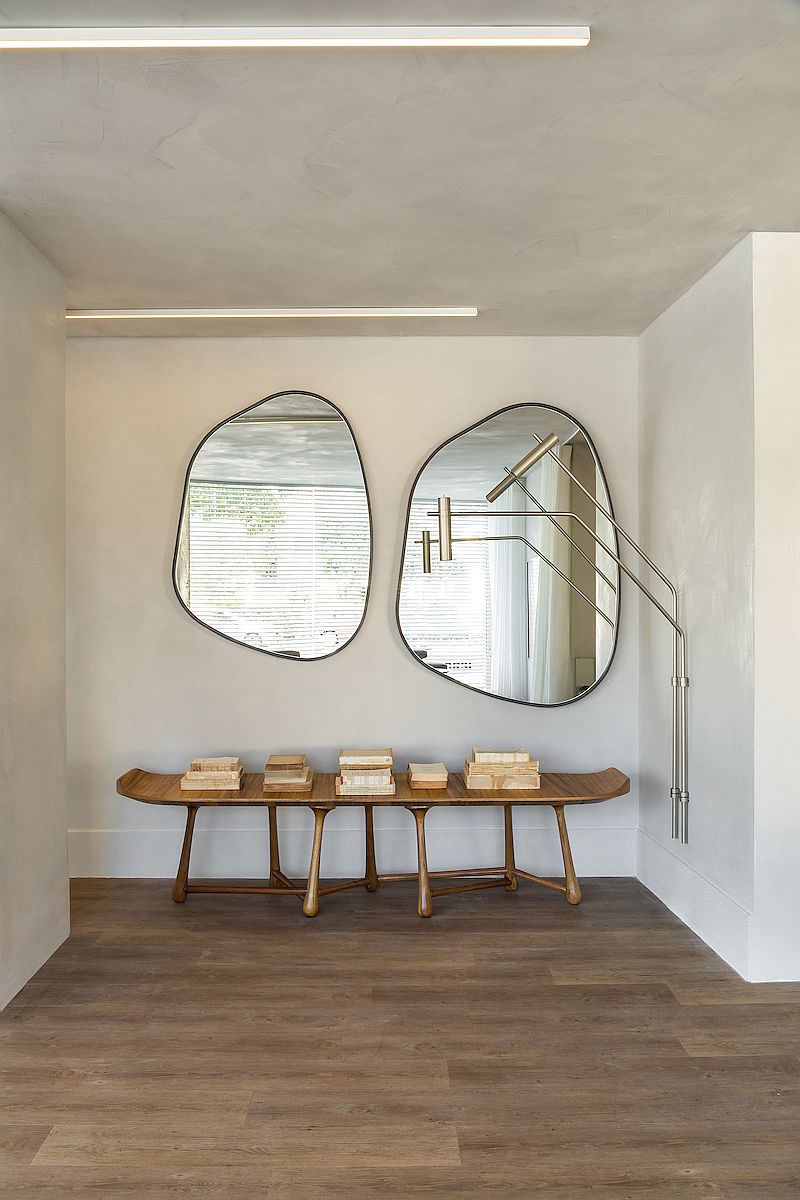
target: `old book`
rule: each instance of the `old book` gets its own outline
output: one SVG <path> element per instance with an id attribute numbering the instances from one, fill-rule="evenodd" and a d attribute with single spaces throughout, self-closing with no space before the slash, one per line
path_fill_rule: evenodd
<path id="1" fill-rule="evenodd" d="M 264 772 L 264 778 L 279 784 L 298 780 L 301 781 L 306 779 L 311 770 L 308 766 L 298 770 L 294 770 L 272 769 L 267 767 Z"/>
<path id="2" fill-rule="evenodd" d="M 209 791 L 228 790 L 239 791 L 241 786 L 242 773 L 241 769 L 238 774 L 228 775 L 222 775 L 194 772 L 186 772 L 181 779 L 181 790 L 192 791 Z"/>
<path id="3" fill-rule="evenodd" d="M 349 768 L 341 768 L 340 775 L 344 782 L 354 785 L 370 786 L 370 787 L 388 784 L 392 781 L 392 772 L 390 768 L 380 768 L 372 770 L 365 770 Z"/>
<path id="4" fill-rule="evenodd" d="M 192 760 L 189 770 L 195 772 L 238 771 L 241 766 L 239 757 L 227 756 L 222 757 L 215 757 L 199 758 Z"/>
<path id="5" fill-rule="evenodd" d="M 365 749 L 341 749 L 339 756 L 340 767 L 384 767 L 393 765 L 393 752 L 391 748 L 374 750 Z"/>
<path id="6" fill-rule="evenodd" d="M 358 771 L 368 773 L 381 772 L 393 769 L 393 763 L 377 762 L 343 763 L 340 761 L 339 765 L 340 771 Z"/>
<path id="7" fill-rule="evenodd" d="M 409 787 L 413 790 L 446 790 L 448 786 L 448 780 L 434 780 L 416 779 L 409 777 Z"/>
<path id="8" fill-rule="evenodd" d="M 336 796 L 361 796 L 396 795 L 395 781 L 392 777 L 391 782 L 373 786 L 348 784 L 342 776 L 337 776 L 335 783 Z"/>
<path id="9" fill-rule="evenodd" d="M 503 774 L 507 775 L 526 774 L 539 771 L 539 760 L 534 760 L 524 763 L 504 763 L 496 760 L 477 763 L 467 759 L 464 764 L 464 770 L 469 774 Z"/>
<path id="10" fill-rule="evenodd" d="M 392 797 L 396 796 L 396 791 L 394 787 L 376 789 L 354 788 L 350 788 L 346 786 L 337 784 L 336 787 L 336 796 L 340 798 L 350 797 L 351 798 L 378 798 L 383 796 Z"/>
<path id="11" fill-rule="evenodd" d="M 541 779 L 539 773 L 531 773 L 527 775 L 473 775 L 465 772 L 463 777 L 467 790 L 504 791 L 527 791 L 538 790 L 541 785 Z"/>
<path id="12" fill-rule="evenodd" d="M 532 760 L 530 753 L 524 749 L 502 750 L 490 750 L 473 748 L 472 755 L 473 761 L 477 763 L 490 762 L 521 763 L 528 763 Z"/>
<path id="13" fill-rule="evenodd" d="M 236 784 L 241 777 L 241 771 L 236 771 L 202 772 L 190 770 L 184 773 L 186 778 L 199 784 L 203 784 L 207 781 L 216 781 L 222 783 Z"/>
<path id="14" fill-rule="evenodd" d="M 213 770 L 203 771 L 188 769 L 185 773 L 185 777 L 193 781 L 202 782 L 209 780 L 225 781 L 235 783 L 239 780 L 242 774 L 243 768 L 240 767 L 236 770 Z"/>
<path id="15" fill-rule="evenodd" d="M 291 792 L 304 793 L 310 792 L 313 787 L 314 776 L 312 768 L 306 768 L 302 773 L 296 774 L 281 770 L 265 773 L 263 791 L 268 794 L 279 794 Z"/>
<path id="16" fill-rule="evenodd" d="M 447 769 L 442 761 L 435 763 L 409 763 L 408 771 L 410 780 L 422 782 L 423 780 L 431 782 L 442 782 L 447 783 L 448 775 Z"/>
<path id="17" fill-rule="evenodd" d="M 269 757 L 265 766 L 265 770 L 279 770 L 297 772 L 302 771 L 306 766 L 306 758 L 305 754 L 271 754 Z"/>

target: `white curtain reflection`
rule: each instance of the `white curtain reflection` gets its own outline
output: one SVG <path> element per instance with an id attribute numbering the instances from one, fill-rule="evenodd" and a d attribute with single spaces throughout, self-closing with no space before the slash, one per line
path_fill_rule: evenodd
<path id="1" fill-rule="evenodd" d="M 489 545 L 489 571 L 491 606 L 491 634 L 490 687 L 493 692 L 512 699 L 529 700 L 528 661 L 527 560 L 529 552 L 523 541 L 491 541 Z M 490 522 L 490 535 L 501 537 L 523 533 L 526 522 L 519 518 L 497 517 Z M 493 512 L 525 509 L 526 497 L 515 483 L 493 505 Z"/>
<path id="2" fill-rule="evenodd" d="M 609 661 L 613 649 L 614 635 L 614 628 L 600 618 L 596 622 L 596 662 L 599 670 L 604 669 L 603 665 Z M 598 573 L 596 581 L 596 603 L 601 610 L 616 621 L 617 596 Z M 610 547 L 614 547 L 614 529 L 610 521 L 597 510 L 595 530 L 598 536 Z M 614 560 L 598 545 L 596 551 L 597 568 L 612 579 L 617 569 Z M 603 497 L 605 485 L 598 465 L 596 476 L 596 496 Z"/>
<path id="3" fill-rule="evenodd" d="M 543 704 L 560 702 L 575 695 L 571 643 L 571 593 L 568 585 L 521 541 L 490 542 L 489 567 L 491 606 L 491 638 L 490 687 L 493 692 L 510 698 Z M 523 535 L 568 577 L 572 574 L 570 544 L 553 523 L 540 518 L 528 520 L 499 516 L 491 521 L 490 533 L 502 537 Z M 525 484 L 549 511 L 570 511 L 570 478 L 548 457 L 529 476 Z M 495 501 L 494 512 L 510 512 L 537 508 L 515 484 Z M 560 456 L 566 467 L 571 465 L 571 447 L 561 447 Z"/>
<path id="4" fill-rule="evenodd" d="M 527 665 L 529 699 L 536 703 L 554 703 L 573 697 L 574 687 L 571 642 L 571 589 L 545 562 L 540 562 L 535 610 L 531 615 L 532 634 Z M 570 511 L 570 479 L 548 455 L 530 474 L 527 487 L 548 511 Z M 571 575 L 571 557 L 570 544 L 553 523 L 541 517 L 527 522 L 532 527 L 529 539 L 570 579 Z M 568 468 L 571 463 L 571 448 L 563 445 L 558 452 L 561 460 Z M 528 508 L 535 509 L 535 505 L 528 501 Z"/>

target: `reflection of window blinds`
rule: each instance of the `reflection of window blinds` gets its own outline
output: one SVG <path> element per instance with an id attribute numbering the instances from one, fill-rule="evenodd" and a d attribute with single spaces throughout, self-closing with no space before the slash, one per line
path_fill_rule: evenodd
<path id="1" fill-rule="evenodd" d="M 405 638 L 413 651 L 427 650 L 426 663 L 446 667 L 448 675 L 480 688 L 488 688 L 488 675 L 490 628 L 488 542 L 453 542 L 453 562 L 439 562 L 437 545 L 432 547 L 433 568 L 430 576 L 422 572 L 421 546 L 414 544 L 420 539 L 423 528 L 431 530 L 433 538 L 438 537 L 436 519 L 426 515 L 436 508 L 436 500 L 415 500 L 412 504 L 406 546 L 399 621 Z M 489 529 L 484 506 L 454 499 L 453 508 L 459 511 L 475 511 L 475 517 L 453 519 L 453 537 L 485 537 Z"/>
<path id="2" fill-rule="evenodd" d="M 190 481 L 188 511 L 188 605 L 197 617 L 232 637 L 267 649 L 310 657 L 327 654 L 352 637 L 363 615 L 368 577 L 370 543 L 367 503 L 363 489 L 336 487 L 278 487 L 214 482 Z"/>

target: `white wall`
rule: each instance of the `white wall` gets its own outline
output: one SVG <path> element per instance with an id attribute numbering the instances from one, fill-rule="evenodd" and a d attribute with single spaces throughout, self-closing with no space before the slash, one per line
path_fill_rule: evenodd
<path id="1" fill-rule="evenodd" d="M 175 871 L 182 811 L 147 807 L 116 796 L 113 781 L 131 765 L 174 772 L 197 752 L 234 752 L 257 770 L 270 750 L 305 749 L 318 769 L 332 769 L 341 744 L 393 743 L 398 760 L 443 756 L 454 769 L 475 741 L 528 745 L 550 769 L 592 769 L 614 764 L 635 776 L 638 768 L 637 608 L 626 595 L 619 650 L 610 674 L 596 693 L 572 706 L 546 712 L 471 694 L 414 664 L 395 627 L 394 601 L 408 491 L 418 467 L 434 447 L 468 424 L 505 405 L 525 401 L 547 402 L 570 410 L 588 427 L 604 462 L 614 502 L 624 521 L 637 528 L 637 359 L 634 339 L 562 339 L 488 338 L 240 339 L 73 339 L 68 348 L 68 594 L 70 862 L 72 875 L 168 876 Z M 216 422 L 272 392 L 293 387 L 316 391 L 338 404 L 351 420 L 365 463 L 374 516 L 375 552 L 372 593 L 365 626 L 346 651 L 320 663 L 286 663 L 240 648 L 208 632 L 183 613 L 172 590 L 170 570 L 184 471 L 196 443 Z M 636 801 L 634 796 L 570 813 L 577 869 L 586 875 L 634 873 Z M 264 813 L 241 810 L 202 813 L 193 862 L 195 872 L 253 876 L 264 871 Z M 432 814 L 431 865 L 480 864 L 501 854 L 498 813 L 452 811 Z M 359 870 L 363 854 L 360 811 L 339 810 L 328 821 L 323 873 L 338 876 Z M 550 812 L 518 812 L 519 858 L 542 872 L 560 869 Z M 410 816 L 401 809 L 378 814 L 379 853 L 385 869 L 414 863 Z M 307 864 L 309 816 L 305 811 L 280 815 L 286 857 L 293 872 Z"/>
<path id="2" fill-rule="evenodd" d="M 800 234 L 754 234 L 753 241 L 754 264 L 755 500 L 755 894 L 748 977 L 755 980 L 800 979 L 800 799 L 797 786 L 798 688 L 800 672 L 800 544 L 797 519 L 800 512 L 800 472 L 797 465 L 800 442 Z"/>
<path id="3" fill-rule="evenodd" d="M 642 620 L 640 828 L 637 875 L 749 981 L 800 979 L 800 873 L 797 868 L 800 822 L 795 772 L 798 718 L 800 547 L 796 525 L 800 499 L 797 447 L 800 442 L 800 233 L 750 235 L 651 326 L 640 339 L 641 397 L 641 525 L 644 541 L 681 582 L 690 645 L 691 757 L 691 842 L 685 848 L 669 840 L 660 790 L 648 774 L 667 747 L 669 646 L 649 616 Z"/>
<path id="4" fill-rule="evenodd" d="M 0 214 L 0 358 L 3 394 L 0 400 L 0 564 L 0 843 L 0 1007 L 7 1003 L 64 940 L 69 929 L 65 812 L 64 545 L 64 290 L 59 274 Z"/>
<path id="5" fill-rule="evenodd" d="M 656 562 L 680 585 L 689 644 L 690 766 L 690 844 L 685 847 L 672 840 L 663 783 L 670 757 L 671 630 L 657 614 L 643 611 L 641 630 L 640 825 L 637 874 L 657 895 L 739 971 L 747 972 L 749 921 L 753 902 L 754 710 L 753 613 L 754 494 L 753 285 L 751 238 L 747 238 L 648 328 L 640 340 L 641 395 L 640 472 L 642 540 Z"/>

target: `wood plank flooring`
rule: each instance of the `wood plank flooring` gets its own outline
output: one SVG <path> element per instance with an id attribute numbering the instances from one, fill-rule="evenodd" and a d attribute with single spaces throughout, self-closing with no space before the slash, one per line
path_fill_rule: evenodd
<path id="1" fill-rule="evenodd" d="M 72 936 L 0 1017 L 0 1196 L 45 1200 L 339 1200 L 522 1200 L 797 1200 L 800 1195 L 800 984 L 747 986 L 635 881 L 586 880 L 584 905 L 571 909 L 560 896 L 532 886 L 439 899 L 432 921 L 418 920 L 413 883 L 330 896 L 313 922 L 303 918 L 297 900 L 208 895 L 173 906 L 167 881 L 75 881 Z"/>

